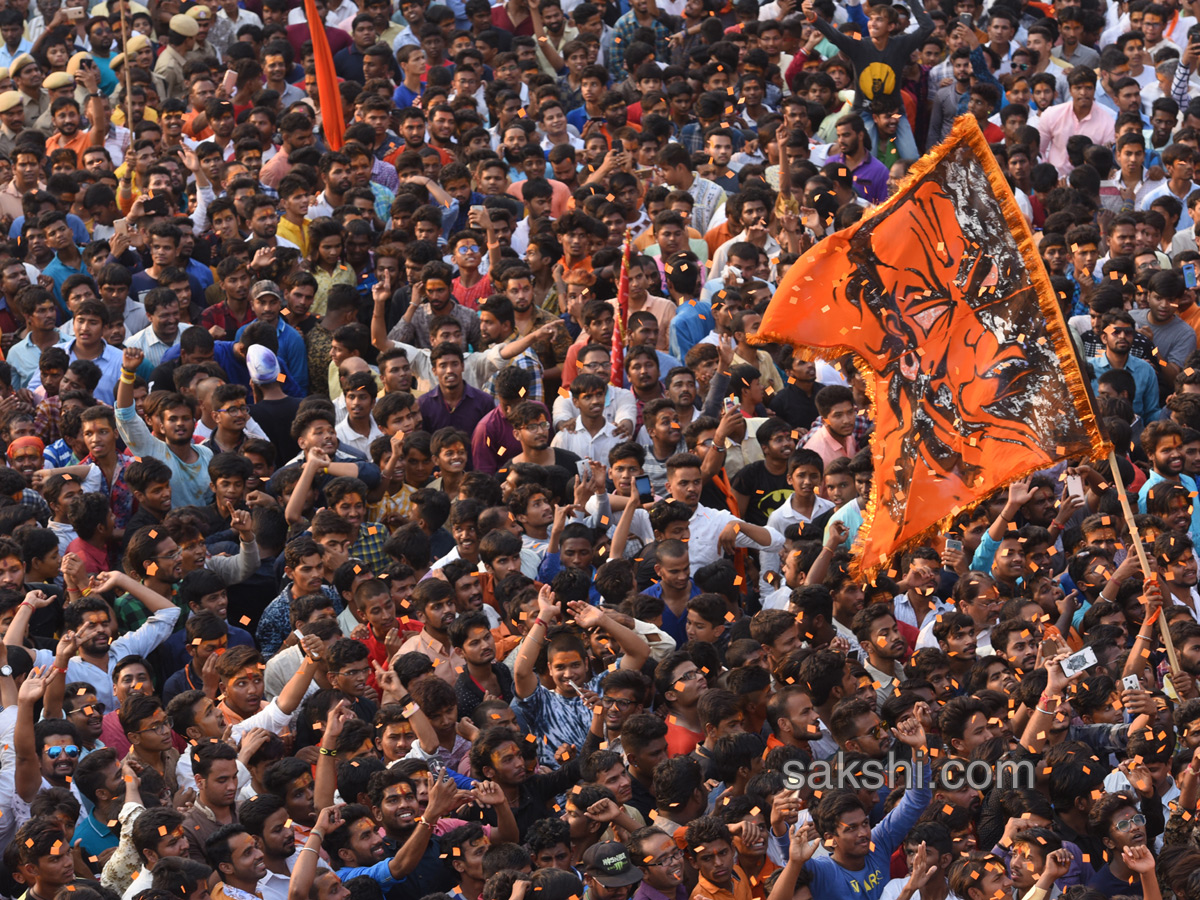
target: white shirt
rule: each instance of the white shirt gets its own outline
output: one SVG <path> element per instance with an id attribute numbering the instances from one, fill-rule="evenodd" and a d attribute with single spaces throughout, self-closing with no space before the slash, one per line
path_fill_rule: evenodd
<path id="1" fill-rule="evenodd" d="M 729 523 L 742 521 L 727 511 L 709 508 L 698 504 L 689 524 L 689 554 L 691 574 L 695 574 L 699 569 L 720 557 L 719 538 L 722 531 Z M 743 529 L 739 529 L 735 537 L 735 547 L 764 550 L 777 556 L 783 545 L 783 536 L 776 530 L 768 526 L 771 544 L 762 545 L 750 538 Z"/>
<path id="2" fill-rule="evenodd" d="M 930 606 L 922 621 L 918 622 L 915 610 L 906 592 L 895 596 L 893 604 L 893 610 L 896 621 L 910 625 L 919 631 L 927 625 L 933 628 L 931 623 L 936 622 L 938 616 L 946 612 L 957 611 L 954 606 L 932 595 L 928 598 Z"/>
<path id="3" fill-rule="evenodd" d="M 532 579 L 536 579 L 541 560 L 540 556 L 533 550 L 523 546 L 520 553 L 522 574 Z M 456 546 L 444 556 L 432 564 L 431 569 L 439 569 L 451 562 L 459 559 L 460 555 Z M 483 563 L 479 562 L 478 571 L 482 573 L 486 571 Z M 485 612 L 489 612 L 490 608 L 485 604 Z M 492 610 L 489 614 L 489 621 L 494 613 Z"/>
<path id="4" fill-rule="evenodd" d="M 351 446 L 370 457 L 370 444 L 376 439 L 384 435 L 373 417 L 369 416 L 368 421 L 371 429 L 367 436 L 362 435 L 351 427 L 348 418 L 344 419 L 336 426 L 335 430 L 340 443 Z"/>
<path id="5" fill-rule="evenodd" d="M 257 892 L 262 896 L 263 900 L 287 900 L 289 877 L 278 874 L 268 870 L 264 877 L 260 878 L 257 884 Z M 289 872 L 293 869 L 299 852 L 298 848 L 286 862 Z"/>
<path id="6" fill-rule="evenodd" d="M 107 669 L 102 670 L 77 655 L 68 661 L 66 678 L 68 682 L 82 681 L 93 685 L 99 703 L 104 703 L 107 709 L 118 708 L 112 689 L 111 671 L 118 661 L 128 655 L 147 656 L 170 636 L 180 615 L 179 608 L 172 606 L 151 614 L 145 623 L 136 630 L 121 635 L 109 645 Z M 35 666 L 51 666 L 54 661 L 54 650 L 37 650 L 34 662 Z"/>
<path id="7" fill-rule="evenodd" d="M 601 428 L 592 436 L 577 418 L 574 430 L 564 428 L 557 433 L 551 443 L 551 447 L 567 450 L 584 459 L 590 459 L 607 465 L 612 448 L 623 442 L 624 438 L 617 436 L 614 423 L 604 420 Z"/>
<path id="8" fill-rule="evenodd" d="M 816 495 L 811 517 L 806 517 L 794 508 L 790 499 L 777 508 L 768 517 L 766 525 L 785 535 L 787 527 L 793 524 L 807 524 L 830 510 L 834 509 L 834 503 Z M 780 554 L 765 554 L 760 556 L 760 596 L 764 596 L 774 587 L 766 579 L 767 572 L 779 574 L 782 570 Z M 788 605 L 786 600 L 780 608 L 787 609 Z M 802 427 L 807 427 L 807 423 L 803 423 Z"/>
<path id="9" fill-rule="evenodd" d="M 629 421 L 632 425 L 637 420 L 637 403 L 632 391 L 621 387 L 610 386 L 606 390 L 604 413 L 605 420 L 611 422 Z M 556 398 L 553 408 L 553 420 L 555 426 L 574 418 L 578 418 L 578 410 L 569 394 Z"/>
<path id="10" fill-rule="evenodd" d="M 149 889 L 152 885 L 152 873 L 143 865 L 141 869 L 131 884 L 122 895 L 122 900 L 131 900 L 139 893 L 144 890 Z"/>
<path id="11" fill-rule="evenodd" d="M 263 25 L 261 18 L 256 14 L 246 9 L 237 7 L 237 20 L 230 20 L 234 26 L 235 36 L 237 30 L 246 25 L 252 25 L 261 29 Z M 217 13 L 217 17 L 221 19 L 230 19 L 222 7 Z"/>
<path id="12" fill-rule="evenodd" d="M 940 649 L 940 645 L 933 634 L 933 629 L 937 621 L 936 617 L 930 620 L 921 628 L 916 645 L 917 650 L 928 648 Z M 978 658 L 994 655 L 989 627 L 976 636 L 977 650 L 976 654 Z"/>
<path id="13" fill-rule="evenodd" d="M 335 27 L 348 17 L 356 15 L 359 11 L 358 7 L 350 0 L 342 0 L 337 6 L 329 9 L 324 24 L 329 27 Z M 289 12 L 287 23 L 290 25 L 307 23 L 306 14 L 304 4 Z M 242 9 L 239 13 L 239 18 L 246 12 Z"/>

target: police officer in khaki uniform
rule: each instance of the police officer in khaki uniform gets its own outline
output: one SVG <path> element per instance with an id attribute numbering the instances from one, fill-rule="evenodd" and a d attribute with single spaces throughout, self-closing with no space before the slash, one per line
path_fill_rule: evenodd
<path id="1" fill-rule="evenodd" d="M 186 98 L 187 90 L 184 74 L 184 65 L 187 55 L 194 47 L 199 28 L 196 20 L 188 15 L 178 14 L 171 17 L 169 23 L 168 44 L 162 51 L 155 65 L 154 72 L 162 76 L 166 83 L 169 98 Z"/>
<path id="2" fill-rule="evenodd" d="M 37 63 L 30 54 L 21 54 L 15 59 L 10 67 L 11 74 L 15 81 L 17 90 L 20 92 L 25 111 L 25 119 L 27 123 L 35 121 L 42 113 L 47 111 L 50 105 L 46 91 L 42 87 L 42 74 Z"/>
<path id="3" fill-rule="evenodd" d="M 0 151 L 11 160 L 15 138 L 25 127 L 24 107 L 21 101 L 21 95 L 19 91 L 11 90 L 0 94 Z"/>

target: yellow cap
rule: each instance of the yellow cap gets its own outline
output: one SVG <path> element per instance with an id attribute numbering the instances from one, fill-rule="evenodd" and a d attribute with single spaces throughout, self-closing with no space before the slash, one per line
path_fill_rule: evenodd
<path id="1" fill-rule="evenodd" d="M 75 81 L 71 74 L 64 72 L 54 72 L 45 78 L 42 86 L 47 90 L 53 90 L 75 86 Z"/>
<path id="2" fill-rule="evenodd" d="M 195 19 L 187 15 L 178 14 L 171 17 L 169 21 L 169 27 L 171 31 L 186 37 L 195 37 L 199 32 L 199 27 Z"/>
<path id="3" fill-rule="evenodd" d="M 16 77 L 23 68 L 36 62 L 32 56 L 26 53 L 22 53 L 10 64 L 10 72 L 12 77 Z"/>

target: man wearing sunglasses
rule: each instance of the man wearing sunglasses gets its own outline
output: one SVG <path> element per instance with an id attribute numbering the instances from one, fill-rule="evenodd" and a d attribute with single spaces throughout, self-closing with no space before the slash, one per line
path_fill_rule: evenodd
<path id="1" fill-rule="evenodd" d="M 1106 864 L 1097 870 L 1089 885 L 1113 897 L 1120 884 L 1126 892 L 1135 880 L 1135 874 L 1128 864 L 1125 852 L 1128 848 L 1145 847 L 1147 843 L 1146 816 L 1141 813 L 1138 797 L 1130 790 L 1114 793 L 1106 793 L 1093 805 L 1088 818 L 1089 831 L 1100 836 L 1106 850 Z"/>
<path id="2" fill-rule="evenodd" d="M 34 707 L 44 696 L 48 681 L 61 675 L 57 668 L 46 666 L 43 670 L 30 672 L 19 689 L 16 720 L 13 741 L 16 758 L 12 783 L 16 795 L 29 804 L 41 790 L 53 787 L 71 788 L 80 749 L 80 740 L 75 726 L 65 719 L 43 719 L 35 724 Z M 6 665 L 0 668 L 0 677 L 12 677 L 12 670 Z"/>

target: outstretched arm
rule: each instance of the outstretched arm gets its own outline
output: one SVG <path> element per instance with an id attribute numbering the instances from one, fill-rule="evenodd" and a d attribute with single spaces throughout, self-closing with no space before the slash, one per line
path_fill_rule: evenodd
<path id="1" fill-rule="evenodd" d="M 649 657 L 650 651 L 649 645 L 642 636 L 632 629 L 627 627 L 599 608 L 580 601 L 574 601 L 567 604 L 577 623 L 583 628 L 588 629 L 599 627 L 617 641 L 623 653 L 621 668 L 627 669 L 640 670 Z"/>
<path id="2" fill-rule="evenodd" d="M 553 593 L 548 585 L 543 585 L 538 596 L 538 613 L 518 651 L 514 666 L 515 694 L 520 699 L 525 699 L 534 694 L 539 684 L 538 678 L 534 670 L 534 665 L 546 636 L 547 629 L 557 618 L 558 612 Z"/>
<path id="3" fill-rule="evenodd" d="M 33 669 L 18 690 L 18 702 L 14 742 L 16 761 L 14 775 L 15 793 L 26 802 L 31 803 L 41 788 L 42 773 L 34 736 L 34 706 L 44 695 L 49 682 L 60 674 L 52 667 L 46 667 L 41 671 Z"/>
<path id="4" fill-rule="evenodd" d="M 342 821 L 340 807 L 329 806 L 321 809 L 317 821 L 301 851 L 298 855 L 289 880 L 287 900 L 308 900 L 317 871 L 321 863 L 320 856 L 324 836 L 342 826 Z"/>

